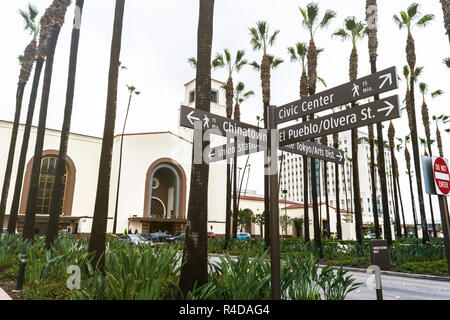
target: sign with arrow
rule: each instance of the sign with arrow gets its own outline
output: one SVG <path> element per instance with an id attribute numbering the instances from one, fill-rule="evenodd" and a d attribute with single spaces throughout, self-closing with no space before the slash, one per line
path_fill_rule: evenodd
<path id="1" fill-rule="evenodd" d="M 398 88 L 396 67 L 392 67 L 385 70 L 360 78 L 355 81 L 350 82 L 319 93 L 284 105 L 277 108 L 275 114 L 275 123 L 278 124 L 297 119 L 304 116 L 319 112 L 372 96 L 385 92 L 393 90 Z"/>
<path id="2" fill-rule="evenodd" d="M 300 155 L 319 159 L 339 164 L 344 164 L 345 160 L 345 154 L 343 151 L 320 144 L 309 141 L 301 141 L 279 148 L 280 150 L 293 153 Z"/>
<path id="3" fill-rule="evenodd" d="M 278 144 L 282 147 L 296 142 L 308 140 L 337 132 L 345 131 L 375 123 L 393 119 L 400 117 L 401 113 L 398 96 L 396 95 L 390 97 L 359 106 L 353 107 L 343 111 L 327 115 L 323 117 L 308 121 L 289 127 L 279 129 L 280 143 Z"/>
<path id="4" fill-rule="evenodd" d="M 267 132 L 266 130 L 252 125 L 237 121 L 221 116 L 186 106 L 181 106 L 180 111 L 180 126 L 194 129 L 194 121 L 202 121 L 202 130 L 205 131 L 211 129 L 218 129 L 222 136 L 228 136 L 233 137 L 235 136 L 242 140 L 246 139 L 252 141 L 258 142 L 258 144 L 266 146 L 267 144 Z"/>
<path id="5" fill-rule="evenodd" d="M 211 163 L 224 160 L 233 158 L 237 150 L 237 156 L 246 155 L 266 150 L 266 147 L 256 144 L 258 143 L 244 141 L 240 140 L 237 140 L 237 148 L 235 147 L 234 142 L 227 144 L 215 147 L 209 148 L 206 152 L 207 156 L 205 158 L 205 163 Z"/>

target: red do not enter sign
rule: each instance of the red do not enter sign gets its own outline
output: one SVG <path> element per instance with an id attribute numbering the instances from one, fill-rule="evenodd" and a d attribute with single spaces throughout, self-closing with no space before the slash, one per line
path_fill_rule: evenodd
<path id="1" fill-rule="evenodd" d="M 448 164 L 446 159 L 438 157 L 433 157 L 433 174 L 437 193 L 441 195 L 449 195 L 450 191 L 450 174 Z"/>

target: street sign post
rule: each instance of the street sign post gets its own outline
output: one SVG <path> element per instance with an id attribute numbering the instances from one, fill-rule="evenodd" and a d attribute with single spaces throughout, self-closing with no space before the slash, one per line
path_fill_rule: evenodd
<path id="1" fill-rule="evenodd" d="M 380 269 L 384 270 L 388 270 L 390 266 L 389 257 L 388 245 L 387 240 L 382 240 L 379 239 L 375 240 L 371 240 L 371 261 L 372 265 L 376 265 L 380 267 Z"/>
<path id="2" fill-rule="evenodd" d="M 252 125 L 237 121 L 211 113 L 181 105 L 180 112 L 180 126 L 188 128 L 194 129 L 194 124 L 197 120 L 202 123 L 202 130 L 204 131 L 212 129 L 216 129 L 217 134 L 224 136 L 234 137 L 235 136 L 239 139 L 248 139 L 252 141 L 256 141 L 261 145 L 267 145 L 267 131 Z"/>
<path id="3" fill-rule="evenodd" d="M 323 117 L 308 121 L 289 127 L 279 129 L 280 141 L 280 146 L 285 146 L 299 141 L 303 141 L 330 134 L 337 132 L 345 131 L 375 123 L 393 119 L 400 117 L 401 113 L 398 96 L 396 95 L 390 97 L 335 113 L 327 115 Z"/>
<path id="4" fill-rule="evenodd" d="M 392 67 L 382 71 L 363 77 L 351 82 L 332 88 L 322 92 L 281 106 L 276 109 L 275 118 L 276 125 L 289 121 L 311 114 L 316 113 L 359 100 L 385 92 L 393 90 L 398 88 L 396 67 Z"/>
<path id="5" fill-rule="evenodd" d="M 278 148 L 283 151 L 294 153 L 299 155 L 306 156 L 319 159 L 326 161 L 335 163 L 340 164 L 344 164 L 345 160 L 345 154 L 343 151 L 323 145 L 309 141 L 301 141 L 282 147 Z"/>

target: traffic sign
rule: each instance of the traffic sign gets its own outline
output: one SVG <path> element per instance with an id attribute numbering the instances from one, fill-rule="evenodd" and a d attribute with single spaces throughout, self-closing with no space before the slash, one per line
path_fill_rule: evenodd
<path id="1" fill-rule="evenodd" d="M 206 150 L 206 156 L 205 163 L 211 163 L 227 159 L 233 158 L 237 149 L 237 156 L 246 155 L 266 150 L 266 147 L 257 144 L 259 143 L 237 140 L 237 148 L 235 147 L 234 142 L 220 146 L 209 148 L 209 150 Z"/>
<path id="2" fill-rule="evenodd" d="M 319 137 L 368 125 L 374 123 L 382 122 L 388 120 L 399 118 L 401 114 L 398 97 L 399 96 L 395 95 L 390 97 L 359 106 L 356 106 L 343 111 L 327 115 L 323 117 L 308 121 L 289 127 L 279 129 L 280 142 L 279 146 L 285 146 L 296 142 L 308 140 Z"/>
<path id="3" fill-rule="evenodd" d="M 329 89 L 317 94 L 280 106 L 276 109 L 275 118 L 276 125 L 292 120 L 308 115 L 319 112 L 362 99 L 378 94 L 396 89 L 398 88 L 396 67 L 392 67 L 382 71 L 363 77 L 351 82 Z"/>
<path id="4" fill-rule="evenodd" d="M 434 180 L 437 194 L 447 196 L 450 192 L 450 176 L 448 164 L 447 159 L 439 157 L 433 157 L 433 164 L 432 162 L 433 174 Z"/>
<path id="5" fill-rule="evenodd" d="M 297 154 L 310 157 L 319 159 L 339 164 L 344 164 L 345 160 L 345 154 L 343 151 L 320 144 L 309 141 L 301 141 L 279 148 L 280 150 Z"/>
<path id="6" fill-rule="evenodd" d="M 233 137 L 235 136 L 243 140 L 246 139 L 250 139 L 253 141 L 258 141 L 259 144 L 266 146 L 267 144 L 267 131 L 252 125 L 237 121 L 221 116 L 186 106 L 181 106 L 180 111 L 180 126 L 194 129 L 194 121 L 201 121 L 202 125 L 202 130 L 205 131 L 211 129 L 219 129 L 220 135 Z"/>

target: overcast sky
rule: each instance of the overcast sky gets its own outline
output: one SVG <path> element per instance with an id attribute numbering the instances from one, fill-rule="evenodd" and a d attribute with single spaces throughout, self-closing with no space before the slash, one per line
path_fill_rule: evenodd
<path id="1" fill-rule="evenodd" d="M 163 1 L 127 0 L 125 10 L 121 60 L 128 69 L 120 72 L 116 132 L 120 130 L 124 118 L 128 96 L 126 84 L 134 85 L 142 93 L 133 101 L 126 132 L 177 131 L 178 121 L 177 111 L 184 96 L 184 84 L 196 76 L 194 70 L 187 63 L 187 58 L 196 55 L 198 12 L 198 0 L 167 0 Z M 280 33 L 274 47 L 269 49 L 269 53 L 286 60 L 272 73 L 271 86 L 271 104 L 280 105 L 298 99 L 300 69 L 299 65 L 290 63 L 286 48 L 299 41 L 308 42 L 310 37 L 301 24 L 300 6 L 305 8 L 309 1 L 287 0 L 280 1 L 266 0 L 215 0 L 213 54 L 227 47 L 233 52 L 245 48 L 247 60 L 261 62 L 261 53 L 252 50 L 248 28 L 255 25 L 258 20 L 267 20 L 271 30 L 279 29 Z M 115 0 L 86 0 L 83 14 L 72 125 L 72 132 L 98 136 L 102 136 L 106 103 L 107 80 Z M 441 4 L 438 0 L 419 1 L 421 14 L 432 13 L 436 18 L 426 29 L 414 28 L 413 33 L 415 40 L 418 66 L 424 66 L 422 80 L 428 84 L 431 92 L 440 89 L 446 91 L 445 95 L 432 101 L 431 97 L 427 97 L 431 115 L 445 113 L 444 107 L 449 105 L 449 72 L 442 62 L 444 58 L 450 56 L 448 38 L 445 34 Z M 4 30 L 3 48 L 0 52 L 0 59 L 3 63 L 1 77 L 2 99 L 0 111 L 0 119 L 13 121 L 16 86 L 19 70 L 17 55 L 22 54 L 31 37 L 23 31 L 24 24 L 17 11 L 31 2 L 43 14 L 52 0 L 17 0 L 0 2 L 0 30 Z M 327 29 L 317 31 L 315 38 L 316 46 L 325 49 L 318 60 L 318 74 L 325 79 L 329 88 L 348 82 L 348 61 L 352 43 L 330 37 L 336 29 L 342 27 L 346 16 L 355 16 L 361 20 L 365 19 L 365 0 L 348 0 L 344 1 L 320 0 L 321 17 L 327 8 L 337 11 L 337 16 Z M 379 0 L 379 42 L 378 71 L 395 65 L 400 75 L 405 64 L 406 29 L 399 30 L 391 17 L 407 7 L 413 1 L 405 0 Z M 70 38 L 74 9 L 73 3 L 67 12 L 66 21 L 59 38 L 55 60 L 47 124 L 47 128 L 60 129 L 62 123 L 68 67 Z M 262 115 L 260 81 L 259 74 L 248 66 L 233 78 L 235 82 L 242 81 L 257 94 L 241 107 L 242 120 L 256 125 L 256 115 Z M 367 43 L 366 38 L 358 43 L 360 77 L 370 73 Z M 397 135 L 403 137 L 409 133 L 406 112 L 402 118 L 394 121 Z M 402 186 L 408 186 L 403 156 L 398 154 Z M 421 100 L 419 93 L 416 101 L 419 136 L 424 136 L 420 113 Z M 248 187 L 262 192 L 262 177 L 252 177 Z M 25 92 L 21 122 L 25 121 L 30 85 Z M 223 69 L 211 72 L 214 79 L 226 81 L 226 73 Z M 397 93 L 404 99 L 405 84 L 403 80 Z M 443 133 L 444 149 L 448 149 L 448 135 Z M 36 125 L 40 101 L 38 97 L 34 121 Z M 434 206 L 436 220 L 440 220 L 436 201 Z M 407 204 L 407 220 L 413 221 Z M 409 193 L 404 193 L 404 202 L 408 202 Z M 325 89 L 320 85 L 317 91 Z M 382 96 L 388 96 L 394 93 L 390 92 Z M 434 124 L 431 129 L 434 136 Z"/>

